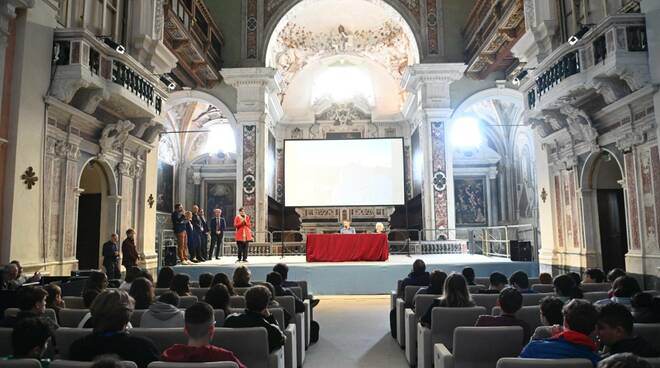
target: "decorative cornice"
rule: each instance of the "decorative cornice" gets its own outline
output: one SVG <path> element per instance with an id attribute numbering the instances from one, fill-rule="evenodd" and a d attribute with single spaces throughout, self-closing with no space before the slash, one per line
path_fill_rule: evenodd
<path id="1" fill-rule="evenodd" d="M 445 83 L 449 84 L 457 80 L 461 79 L 466 68 L 466 65 L 462 63 L 442 63 L 440 64 L 417 64 L 409 66 L 405 71 L 401 81 L 401 87 L 407 91 L 411 92 L 415 92 L 422 83 Z"/>

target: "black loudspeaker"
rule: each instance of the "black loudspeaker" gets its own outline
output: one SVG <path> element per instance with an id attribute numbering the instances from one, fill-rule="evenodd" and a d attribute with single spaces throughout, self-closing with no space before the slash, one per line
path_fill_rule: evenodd
<path id="1" fill-rule="evenodd" d="M 175 266 L 177 263 L 177 247 L 175 246 L 169 246 L 164 248 L 163 259 L 164 266 Z"/>
<path id="2" fill-rule="evenodd" d="M 512 261 L 516 261 L 531 262 L 532 260 L 532 247 L 530 241 L 520 241 L 510 240 L 510 257 Z"/>

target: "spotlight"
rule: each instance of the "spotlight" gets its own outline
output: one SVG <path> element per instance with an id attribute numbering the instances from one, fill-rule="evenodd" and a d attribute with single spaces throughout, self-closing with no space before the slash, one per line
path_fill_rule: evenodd
<path id="1" fill-rule="evenodd" d="M 176 89 L 177 85 L 169 75 L 166 74 L 161 76 L 160 80 L 166 85 L 169 90 L 173 90 Z"/>
<path id="2" fill-rule="evenodd" d="M 576 44 L 589 30 L 589 27 L 585 26 L 582 26 L 580 30 L 569 38 L 568 42 L 571 46 Z"/>
<path id="3" fill-rule="evenodd" d="M 109 37 L 102 37 L 105 44 L 109 46 L 114 49 L 117 53 L 122 54 L 124 54 L 126 50 L 124 46 L 116 42 Z"/>
<path id="4" fill-rule="evenodd" d="M 521 81 L 528 75 L 528 71 L 523 69 L 518 75 L 513 78 L 513 84 L 517 86 L 520 85 Z"/>
<path id="5" fill-rule="evenodd" d="M 457 147 L 472 148 L 478 148 L 482 141 L 482 137 L 479 126 L 480 124 L 477 118 L 470 116 L 461 116 L 454 120 L 451 132 L 451 143 Z"/>

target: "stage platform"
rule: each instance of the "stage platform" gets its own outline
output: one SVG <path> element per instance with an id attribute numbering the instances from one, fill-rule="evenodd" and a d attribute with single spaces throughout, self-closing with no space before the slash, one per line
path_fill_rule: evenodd
<path id="1" fill-rule="evenodd" d="M 283 258 L 276 256 L 252 256 L 246 264 L 251 270 L 253 281 L 265 281 L 266 274 L 272 271 L 273 265 L 280 262 L 286 263 L 289 267 L 289 280 L 308 280 L 310 292 L 316 295 L 352 295 L 385 294 L 394 288 L 396 281 L 409 273 L 414 260 L 419 258 L 425 261 L 428 271 L 439 269 L 448 273 L 454 271 L 459 272 L 466 266 L 473 267 L 478 277 L 487 277 L 493 272 L 498 271 L 508 275 L 521 269 L 534 277 L 538 276 L 538 262 L 514 262 L 504 258 L 465 254 L 436 254 L 432 255 L 391 255 L 388 261 L 380 262 L 329 262 L 307 263 L 304 256 L 287 256 Z M 191 280 L 197 280 L 199 275 L 206 272 L 213 273 L 223 272 L 231 276 L 234 270 L 240 264 L 235 262 L 234 255 L 217 260 L 208 261 L 192 265 L 178 265 L 174 267 L 176 272 L 185 273 L 191 276 Z"/>

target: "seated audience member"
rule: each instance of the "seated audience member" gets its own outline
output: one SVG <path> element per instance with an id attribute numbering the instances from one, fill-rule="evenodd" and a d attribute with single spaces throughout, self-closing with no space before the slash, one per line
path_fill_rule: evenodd
<path id="1" fill-rule="evenodd" d="M 23 274 L 23 268 L 21 264 L 18 260 L 14 260 L 9 263 L 15 265 L 17 269 L 17 272 L 16 279 L 20 284 L 21 285 L 25 283 L 39 282 L 41 279 L 41 275 L 38 271 L 33 274 L 32 276 L 28 277 Z"/>
<path id="2" fill-rule="evenodd" d="M 522 271 L 516 271 L 510 276 L 509 281 L 509 286 L 516 288 L 519 292 L 523 294 L 530 293 L 535 293 L 530 287 L 528 275 Z"/>
<path id="3" fill-rule="evenodd" d="M 141 268 L 140 271 L 139 275 L 135 278 L 142 277 L 143 277 L 150 281 L 152 284 L 152 286 L 154 282 L 153 277 L 149 271 L 145 268 Z"/>
<path id="4" fill-rule="evenodd" d="M 418 259 L 413 262 L 412 271 L 406 278 L 402 280 L 397 291 L 397 297 L 403 298 L 406 286 L 426 286 L 430 284 L 430 274 L 426 270 L 426 266 L 424 260 Z"/>
<path id="5" fill-rule="evenodd" d="M 577 287 L 573 278 L 566 274 L 565 274 L 554 277 L 553 284 L 556 296 L 565 303 L 573 299 L 577 299 L 582 298 L 583 295 L 580 289 Z"/>
<path id="6" fill-rule="evenodd" d="M 165 288 L 169 289 L 171 285 L 173 279 L 175 275 L 173 268 L 169 266 L 164 266 L 159 272 L 157 278 L 156 284 L 155 288 L 165 289 Z"/>
<path id="7" fill-rule="evenodd" d="M 465 267 L 462 271 L 462 274 L 466 281 L 468 285 L 472 286 L 475 285 L 474 278 L 475 280 L 475 272 L 473 268 L 469 267 Z"/>
<path id="8" fill-rule="evenodd" d="M 22 319 L 34 317 L 40 317 L 44 315 L 46 308 L 46 300 L 48 293 L 43 288 L 36 286 L 21 286 L 16 292 L 16 305 L 19 309 L 17 315 L 4 318 L 0 323 L 0 327 L 14 327 Z M 54 321 L 47 319 L 45 319 L 51 323 L 51 328 L 55 329 L 57 327 Z"/>
<path id="9" fill-rule="evenodd" d="M 508 281 L 507 277 L 503 274 L 499 272 L 492 272 L 489 278 L 489 282 L 490 284 L 488 289 L 482 289 L 477 292 L 483 294 L 499 294 L 507 285 Z"/>
<path id="10" fill-rule="evenodd" d="M 4 266 L 2 276 L 2 290 L 15 290 L 22 285 L 20 283 L 18 280 L 18 269 L 16 265 L 12 264 L 8 264 Z"/>
<path id="11" fill-rule="evenodd" d="M 204 362 L 217 362 L 226 361 L 235 362 L 241 368 L 247 368 L 231 351 L 212 345 L 211 341 L 215 332 L 215 321 L 213 308 L 207 303 L 199 302 L 186 309 L 185 314 L 185 323 L 184 332 L 188 339 L 187 344 L 176 344 L 166 349 L 161 355 L 161 360 L 167 362 L 187 362 L 191 363 Z"/>
<path id="12" fill-rule="evenodd" d="M 616 279 L 622 276 L 627 276 L 627 274 L 623 269 L 619 268 L 614 268 L 607 273 L 607 282 L 613 283 Z"/>
<path id="13" fill-rule="evenodd" d="M 239 266 L 234 270 L 233 277 L 233 286 L 240 288 L 248 288 L 254 285 L 250 282 L 251 274 L 249 270 L 246 266 Z"/>
<path id="14" fill-rule="evenodd" d="M 550 327 L 550 329 L 539 329 L 535 331 L 531 338 L 532 340 L 536 340 L 549 338 L 563 331 L 563 317 L 562 310 L 565 303 L 558 298 L 553 296 L 548 296 L 540 299 L 540 320 L 542 325 Z"/>
<path id="15" fill-rule="evenodd" d="M 582 278 L 579 273 L 575 272 L 570 272 L 566 274 L 572 278 L 577 287 L 581 287 L 580 286 L 582 283 Z"/>
<path id="16" fill-rule="evenodd" d="M 142 270 L 141 270 L 137 267 L 128 267 L 126 270 L 125 274 L 124 281 L 120 284 L 119 289 L 124 290 L 128 292 L 130 290 L 131 284 L 135 279 L 141 276 Z"/>
<path id="17" fill-rule="evenodd" d="M 218 284 L 222 284 L 226 287 L 228 291 L 230 296 L 235 296 L 236 294 L 233 288 L 233 285 L 227 274 L 223 273 L 218 273 L 214 276 L 211 287 L 212 286 L 214 286 Z"/>
<path id="18" fill-rule="evenodd" d="M 155 303 L 151 304 L 148 310 L 142 314 L 140 322 L 140 328 L 175 328 L 184 327 L 184 312 L 178 309 L 179 301 L 179 296 L 175 293 L 170 291 L 160 295 Z"/>
<path id="19" fill-rule="evenodd" d="M 288 277 L 289 267 L 283 263 L 279 263 L 274 266 L 272 271 L 280 274 L 283 279 L 282 286 L 287 288 L 300 286 L 299 284 L 293 281 L 288 281 Z M 316 307 L 320 301 L 319 299 L 310 299 L 310 303 L 312 308 Z M 303 295 L 303 299 L 307 297 L 306 295 Z"/>
<path id="20" fill-rule="evenodd" d="M 586 270 L 584 274 L 583 283 L 601 283 L 605 282 L 606 278 L 604 272 L 601 270 L 597 268 L 591 268 Z"/>
<path id="21" fill-rule="evenodd" d="M 107 355 L 109 356 L 104 356 L 95 360 L 93 364 L 90 368 L 124 368 L 121 363 L 119 359 L 115 356 L 111 355 Z"/>
<path id="22" fill-rule="evenodd" d="M 631 300 L 632 314 L 636 323 L 660 323 L 660 298 L 655 297 L 651 294 L 645 292 L 641 292 L 634 295 Z"/>
<path id="23" fill-rule="evenodd" d="M 304 313 L 306 308 L 304 302 L 299 298 L 289 289 L 282 286 L 282 276 L 277 272 L 270 272 L 266 278 L 266 282 L 271 284 L 273 287 L 273 296 L 291 296 L 294 298 L 295 308 L 295 313 Z"/>
<path id="24" fill-rule="evenodd" d="M 238 313 L 228 316 L 223 327 L 232 328 L 263 327 L 268 331 L 269 350 L 272 352 L 278 349 L 284 345 L 286 338 L 274 317 L 268 310 L 268 303 L 272 296 L 269 290 L 264 286 L 259 285 L 250 288 L 245 294 L 246 304 L 246 309 L 244 313 Z"/>
<path id="25" fill-rule="evenodd" d="M 84 296 L 85 292 L 90 290 L 94 290 L 100 292 L 104 291 L 108 286 L 108 279 L 105 273 L 98 271 L 92 271 L 89 275 L 88 279 L 85 282 L 85 284 L 81 293 L 81 296 Z"/>
<path id="26" fill-rule="evenodd" d="M 432 304 L 423 316 L 420 321 L 423 325 L 428 327 L 431 325 L 432 311 L 433 307 L 448 307 L 452 308 L 473 307 L 475 304 L 470 295 L 465 278 L 461 274 L 453 273 L 445 280 L 443 293 L 442 297 L 435 299 Z"/>
<path id="27" fill-rule="evenodd" d="M 523 348 L 520 357 L 525 358 L 553 359 L 581 358 L 590 360 L 594 366 L 596 365 L 601 358 L 596 352 L 598 347 L 590 336 L 594 331 L 598 317 L 598 312 L 594 306 L 586 300 L 574 299 L 567 303 L 563 308 L 564 326 L 563 331 L 548 339 L 538 340 L 533 340 Z"/>
<path id="28" fill-rule="evenodd" d="M 634 320 L 630 311 L 626 306 L 616 303 L 611 303 L 600 307 L 597 325 L 597 334 L 603 348 L 603 352 L 604 356 L 620 353 L 631 353 L 643 357 L 655 357 L 660 355 L 648 342 L 641 337 L 633 335 L 633 330 Z"/>
<path id="29" fill-rule="evenodd" d="M 171 284 L 170 289 L 176 293 L 180 296 L 188 296 L 192 295 L 189 286 L 189 281 L 190 277 L 186 274 L 180 273 L 175 275 L 173 279 Z"/>
<path id="30" fill-rule="evenodd" d="M 496 304 L 501 308 L 502 312 L 500 316 L 482 315 L 476 321 L 475 326 L 480 327 L 507 326 L 520 326 L 523 330 L 523 344 L 529 341 L 531 333 L 530 331 L 530 327 L 526 322 L 516 318 L 515 314 L 522 308 L 523 298 L 521 293 L 516 288 L 508 287 L 503 289 L 500 293 Z"/>
<path id="31" fill-rule="evenodd" d="M 652 365 L 647 361 L 633 354 L 629 353 L 620 353 L 608 357 L 600 361 L 597 367 L 600 368 L 652 368 Z"/>
<path id="32" fill-rule="evenodd" d="M 429 286 L 424 287 L 419 289 L 416 294 L 421 295 L 425 294 L 428 295 L 442 295 L 445 281 L 448 275 L 444 272 L 439 270 L 433 270 L 430 275 L 430 281 Z M 414 298 L 413 301 L 414 304 Z"/>
<path id="33" fill-rule="evenodd" d="M 642 291 L 636 279 L 629 276 L 622 276 L 617 278 L 612 285 L 612 295 L 610 298 L 597 301 L 594 305 L 601 306 L 611 303 L 619 303 L 624 305 L 629 308 L 632 308 L 631 303 L 632 296 Z"/>
<path id="34" fill-rule="evenodd" d="M 549 273 L 544 272 L 539 274 L 539 283 L 542 284 L 548 285 L 552 284 L 553 279 L 550 273 Z"/>
<path id="35" fill-rule="evenodd" d="M 46 300 L 46 308 L 50 308 L 54 310 L 59 322 L 59 313 L 61 309 L 65 308 L 65 304 L 62 295 L 61 288 L 57 285 L 53 284 L 49 284 L 44 286 L 44 290 L 48 293 Z"/>
<path id="36" fill-rule="evenodd" d="M 91 307 L 92 320 L 94 321 L 93 332 L 73 342 L 70 347 L 69 356 L 70 360 L 85 361 L 92 361 L 98 356 L 108 354 L 115 354 L 122 360 L 134 361 L 139 368 L 146 368 L 149 363 L 158 360 L 159 356 L 157 349 L 153 342 L 145 337 L 135 336 L 128 333 L 127 327 L 134 309 L 134 302 L 128 293 L 122 290 L 106 290 L 97 297 Z"/>
<path id="37" fill-rule="evenodd" d="M 214 276 L 213 274 L 209 273 L 204 273 L 200 274 L 198 279 L 199 287 L 202 288 L 207 288 L 211 287 Z"/>
<path id="38" fill-rule="evenodd" d="M 96 297 L 102 292 L 96 289 L 95 289 L 90 289 L 83 292 L 83 304 L 86 309 L 90 309 L 91 306 Z M 91 318 L 92 317 L 91 312 L 87 312 L 80 321 L 77 327 L 80 328 L 91 328 L 93 327 L 92 323 Z"/>
<path id="39" fill-rule="evenodd" d="M 141 310 L 148 309 L 153 302 L 155 298 L 155 291 L 151 282 L 147 279 L 143 277 L 139 277 L 133 281 L 130 289 L 129 294 L 135 300 L 135 304 L 134 308 Z"/>
<path id="40" fill-rule="evenodd" d="M 6 358 L 0 358 L 0 366 L 2 366 L 2 360 L 25 359 L 36 359 L 40 361 L 43 368 L 48 368 L 50 361 L 49 359 L 43 359 L 45 354 L 52 339 L 54 332 L 48 320 L 42 317 L 31 317 L 22 319 L 16 323 L 12 331 L 11 340 L 13 355 Z"/>
<path id="41" fill-rule="evenodd" d="M 228 290 L 223 284 L 218 284 L 211 287 L 207 292 L 205 296 L 204 301 L 210 305 L 213 309 L 218 310 L 223 310 L 226 316 L 230 315 L 229 311 L 230 297 Z"/>

